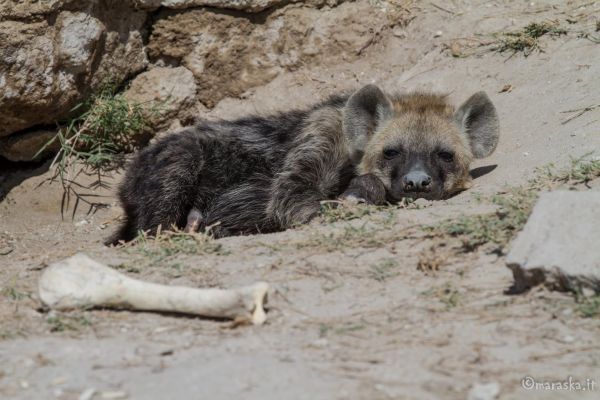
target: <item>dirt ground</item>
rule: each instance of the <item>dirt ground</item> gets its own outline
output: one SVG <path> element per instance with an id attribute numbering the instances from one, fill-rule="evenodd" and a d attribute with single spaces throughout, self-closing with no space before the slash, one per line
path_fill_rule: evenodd
<path id="1" fill-rule="evenodd" d="M 274 234 L 221 239 L 208 249 L 167 255 L 138 247 L 108 248 L 101 243 L 115 228 L 121 212 L 112 193 L 121 175 L 110 177 L 111 189 L 99 191 L 112 206 L 87 216 L 83 206 L 73 219 L 60 217 L 61 186 L 43 183 L 50 175 L 47 166 L 4 167 L 0 190 L 0 399 L 163 399 L 167 398 L 268 399 L 464 399 L 474 384 L 494 382 L 500 387 L 499 399 L 597 399 L 600 392 L 600 318 L 582 318 L 573 296 L 539 288 L 517 296 L 504 293 L 513 280 L 504 258 L 485 247 L 472 253 L 456 251 L 457 239 L 449 239 L 443 247 L 422 228 L 464 214 L 491 212 L 494 207 L 479 197 L 504 192 L 506 187 L 525 183 L 538 167 L 551 163 L 564 168 L 572 158 L 600 149 L 600 106 L 600 63 L 600 45 L 580 33 L 592 32 L 600 16 L 600 1 L 457 1 L 416 3 L 414 20 L 405 28 L 386 29 L 376 35 L 359 60 L 281 74 L 268 85 L 249 90 L 241 99 L 224 99 L 206 117 L 230 117 L 252 112 L 266 113 L 313 102 L 335 92 L 374 82 L 390 91 L 424 89 L 447 92 L 457 104 L 477 90 L 486 90 L 498 108 L 502 127 L 500 144 L 494 155 L 473 165 L 486 173 L 476 179 L 474 188 L 444 202 L 418 202 L 418 207 L 390 207 L 350 221 L 327 222 L 320 219 L 304 227 Z M 61 313 L 42 312 L 36 293 L 37 280 L 46 265 L 80 251 L 136 277 L 161 283 L 231 287 L 265 279 L 274 287 L 266 325 L 232 328 L 229 322 L 147 313 L 101 310 Z M 543 20 L 558 20 L 569 34 L 540 38 L 541 49 L 529 55 L 493 52 L 488 44 L 494 33 L 512 31 Z M 538 381 L 595 380 L 595 391 L 526 390 L 520 382 L 528 375 Z M 423 260 L 438 260 L 440 268 L 422 271 Z M 352 11 L 352 2 L 340 6 Z"/>

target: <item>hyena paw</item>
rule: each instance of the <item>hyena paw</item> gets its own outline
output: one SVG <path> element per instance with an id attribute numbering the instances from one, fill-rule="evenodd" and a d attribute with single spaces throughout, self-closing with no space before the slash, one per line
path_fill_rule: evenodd
<path id="1" fill-rule="evenodd" d="M 371 204 L 367 199 L 355 193 L 343 193 L 338 199 L 341 205 L 349 205 L 351 206 L 359 204 Z"/>

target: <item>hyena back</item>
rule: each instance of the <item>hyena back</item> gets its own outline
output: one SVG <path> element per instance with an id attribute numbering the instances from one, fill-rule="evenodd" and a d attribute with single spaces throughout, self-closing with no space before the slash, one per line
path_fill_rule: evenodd
<path id="1" fill-rule="evenodd" d="M 212 225 L 211 232 L 217 236 L 282 230 L 308 221 L 319 212 L 321 200 L 348 197 L 376 204 L 397 201 L 404 197 L 446 198 L 470 185 L 469 164 L 473 158 L 485 157 L 493 151 L 498 141 L 498 119 L 494 106 L 483 92 L 475 94 L 456 111 L 441 96 L 425 94 L 387 96 L 376 86 L 368 85 L 349 96 L 335 96 L 307 110 L 283 113 L 267 117 L 252 117 L 230 122 L 206 122 L 161 139 L 138 154 L 129 166 L 118 194 L 127 217 L 122 227 L 109 241 L 131 240 L 141 231 L 155 232 L 157 228 L 184 227 L 192 220 L 194 228 L 203 229 Z"/>

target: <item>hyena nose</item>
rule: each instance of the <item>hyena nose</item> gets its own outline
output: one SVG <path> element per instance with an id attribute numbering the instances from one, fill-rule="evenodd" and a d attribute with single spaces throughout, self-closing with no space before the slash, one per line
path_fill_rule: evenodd
<path id="1" fill-rule="evenodd" d="M 404 190 L 408 192 L 429 191 L 431 186 L 432 179 L 429 175 L 422 171 L 412 171 L 403 177 Z"/>

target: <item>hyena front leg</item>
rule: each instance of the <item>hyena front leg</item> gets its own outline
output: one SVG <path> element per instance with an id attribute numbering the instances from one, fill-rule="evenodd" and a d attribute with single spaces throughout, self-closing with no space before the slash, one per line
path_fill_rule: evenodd
<path id="1" fill-rule="evenodd" d="M 340 192 L 340 188 L 345 170 L 350 163 L 344 148 L 339 146 L 335 138 L 327 137 L 313 137 L 307 139 L 288 154 L 282 171 L 276 176 L 271 189 L 271 197 L 267 209 L 268 216 L 273 219 L 280 229 L 284 229 L 307 222 L 319 213 L 321 200 L 335 198 Z"/>
<path id="2" fill-rule="evenodd" d="M 378 177 L 373 174 L 366 174 L 364 175 L 358 176 L 352 179 L 348 187 L 340 197 L 340 200 L 377 205 L 383 205 L 386 201 L 386 190 L 384 184 Z"/>

